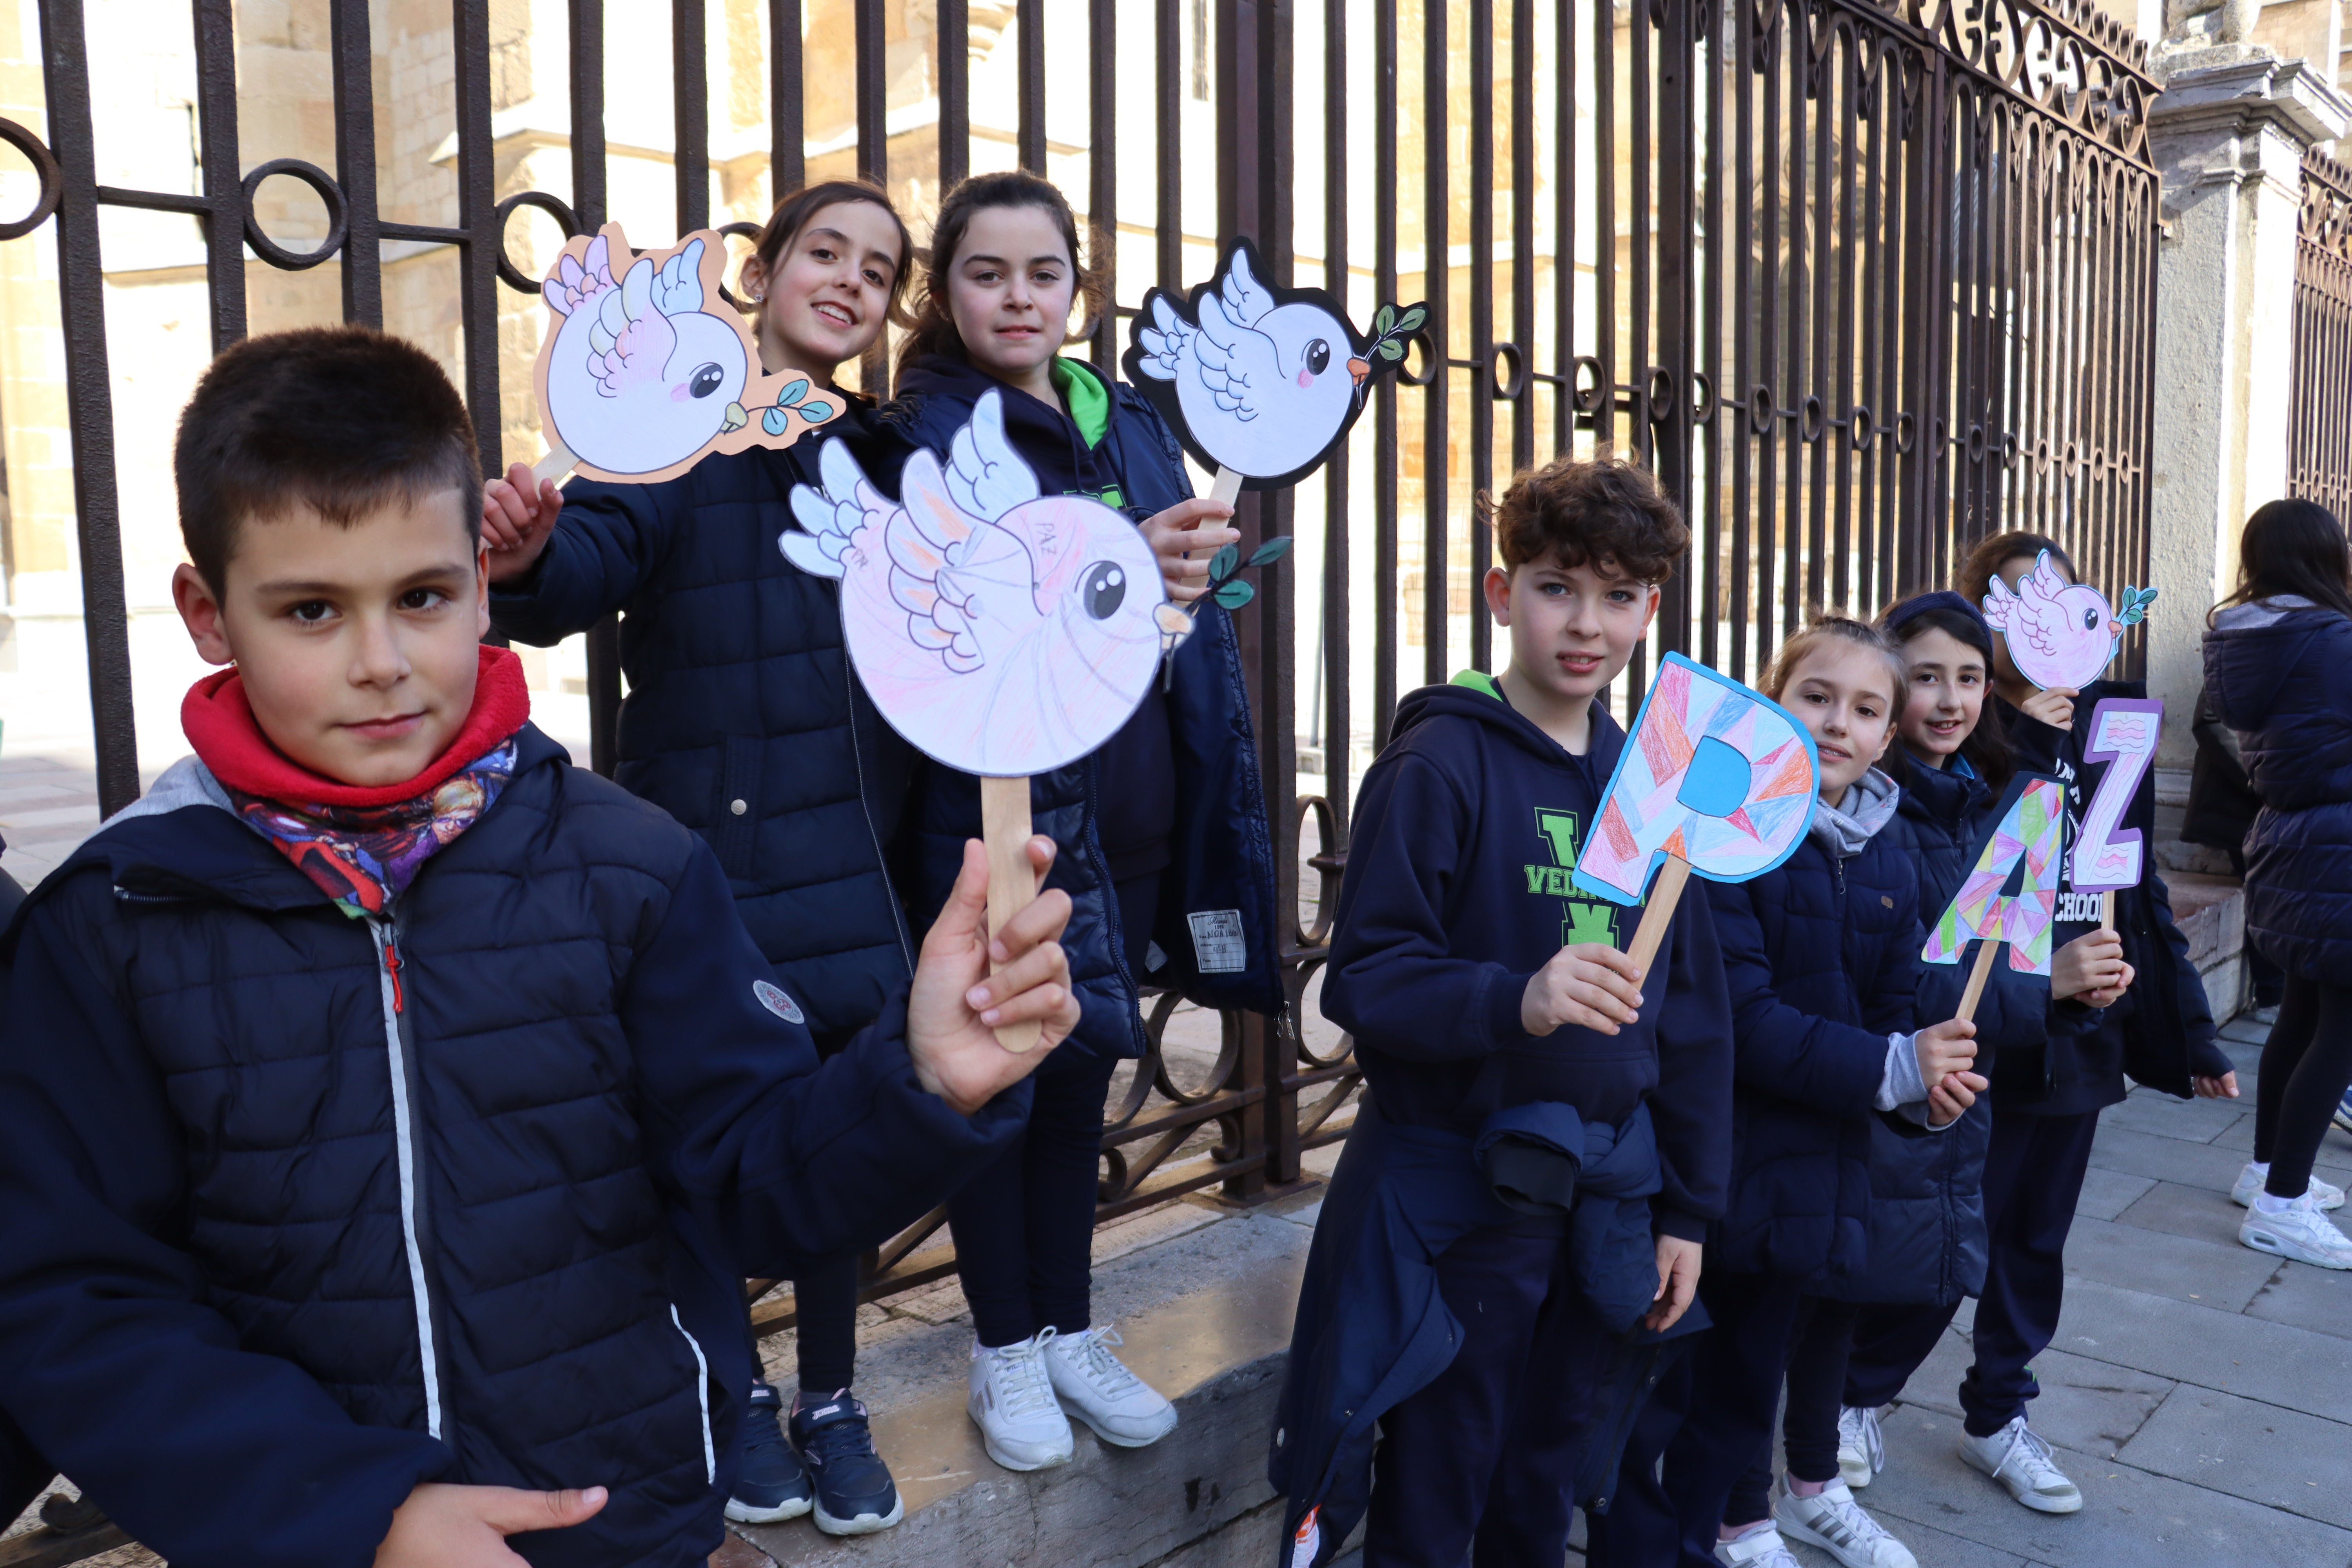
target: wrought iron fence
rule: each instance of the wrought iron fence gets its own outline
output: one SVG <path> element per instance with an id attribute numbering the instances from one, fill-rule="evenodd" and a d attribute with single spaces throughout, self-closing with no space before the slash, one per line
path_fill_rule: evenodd
<path id="1" fill-rule="evenodd" d="M 2352 527 L 2352 169 L 2312 149 L 2305 156 L 2297 249 L 2291 424 L 2289 438 L 2289 495 L 2317 501 Z"/>
<path id="2" fill-rule="evenodd" d="M 1221 1019 L 1206 1066 L 1173 1067 L 1164 1046 L 1173 999 L 1147 998 L 1154 1049 L 1112 1107 L 1101 1217 L 1210 1188 L 1244 1201 L 1301 1181 L 1307 1152 L 1344 1137 L 1360 1077 L 1346 1041 L 1309 1038 L 1310 994 L 1326 947 L 1360 762 L 1384 743 L 1400 688 L 1494 659 L 1475 593 L 1492 545 L 1472 500 L 1514 468 L 1563 450 L 1621 447 L 1653 465 L 1690 514 L 1696 547 L 1616 699 L 1629 713 L 1657 649 L 1678 649 L 1748 679 L 1811 604 L 1864 609 L 1943 577 L 1974 538 L 2012 525 L 2052 531 L 2102 581 L 2145 575 L 2158 179 L 2147 159 L 2145 47 L 2081 0 L 1076 0 L 1050 19 L 1085 37 L 1086 217 L 1097 234 L 1148 228 L 1154 266 L 1117 273 L 1117 246 L 1098 253 L 1121 307 L 1096 324 L 1085 350 L 1107 370 L 1145 286 L 1180 287 L 1213 239 L 1250 236 L 1277 278 L 1314 274 L 1357 303 L 1425 297 L 1432 313 L 1407 364 L 1326 473 L 1294 490 L 1244 498 L 1243 542 L 1298 531 L 1309 542 L 1243 616 L 1244 651 L 1276 825 L 1290 1007 Z M 236 22 L 230 0 L 192 0 L 203 188 L 190 195 L 99 184 L 83 0 L 40 0 L 48 135 L 0 121 L 41 174 L 39 200 L 2 238 L 55 220 L 100 799 L 110 812 L 137 794 L 99 216 L 109 205 L 188 214 L 202 226 L 213 345 L 246 331 L 247 256 L 282 270 L 339 261 L 343 317 L 380 324 L 386 243 L 455 248 L 466 390 L 488 468 L 506 453 L 496 289 L 535 288 L 505 252 L 511 215 L 530 206 L 577 233 L 607 218 L 606 0 L 568 0 L 570 192 L 500 190 L 488 0 L 452 0 L 457 219 L 446 226 L 388 221 L 379 208 L 370 0 L 323 0 L 331 26 L 335 171 L 294 159 L 239 163 Z M 852 14 L 856 166 L 892 174 L 887 32 L 904 0 L 764 0 L 770 180 L 788 191 L 805 172 L 803 7 Z M 711 220 L 711 143 L 703 0 L 670 0 L 677 227 Z M 919 154 L 935 190 L 971 167 L 971 0 L 936 0 L 935 144 Z M 1013 129 L 1018 162 L 1047 166 L 1047 5 L 1012 0 Z M 272 241 L 254 216 L 257 188 L 277 174 L 308 184 L 327 209 L 325 237 L 300 253 Z M 875 1258 L 869 1299 L 951 1272 L 935 1215 Z M 609 626 L 590 647 L 595 765 L 610 770 L 620 675 Z M 2322 253 L 2332 273 L 2332 374 L 2346 374 L 2341 208 Z M 1181 116 L 1203 92 L 1216 113 L 1214 163 L 1186 163 Z M 1151 58 L 1150 113 L 1118 101 L 1118 61 L 1138 48 Z M 1187 234 L 1185 195 L 1212 183 L 1214 231 Z M 1148 145 L 1149 198 L 1121 177 L 1120 148 Z M 793 1321 L 781 1298 L 758 1308 L 763 1328 Z"/>

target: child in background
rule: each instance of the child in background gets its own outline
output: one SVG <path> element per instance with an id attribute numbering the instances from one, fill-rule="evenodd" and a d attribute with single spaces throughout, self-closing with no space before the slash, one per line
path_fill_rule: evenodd
<path id="1" fill-rule="evenodd" d="M 583 770 L 531 725 L 518 658 L 477 641 L 489 626 L 474 427 L 458 394 L 429 355 L 384 333 L 339 327 L 246 340 L 212 363 L 182 419 L 173 465 L 189 557 L 172 590 L 200 654 L 226 668 L 193 688 L 182 713 L 194 750 L 48 877 L 0 940 L 0 1375 L 23 1434 L 140 1541 L 190 1568 L 431 1568 L 517 1561 L 600 1568 L 697 1568 L 719 1544 L 750 1373 L 739 1281 L 778 1258 L 848 1252 L 915 1218 L 1017 1137 L 1035 1058 L 1003 1052 L 989 1026 L 1026 1015 L 1060 1039 L 1078 1020 L 1056 936 L 1069 904 L 1046 892 L 999 931 L 1006 967 L 989 976 L 985 858 L 977 843 L 913 973 L 868 1026 L 820 1066 L 797 1005 L 751 942 L 709 847 L 658 810 Z"/>
<path id="2" fill-rule="evenodd" d="M 1090 758 L 1031 779 L 1033 822 L 1060 846 L 1054 880 L 1076 900 L 1069 947 L 1086 1017 L 1072 1046 L 1040 1071 L 1033 1116 L 1021 1147 L 948 1205 L 961 1282 L 975 1324 L 967 1405 L 994 1461 L 1019 1471 L 1064 1463 L 1074 1451 L 1066 1407 L 1114 1446 L 1142 1447 L 1173 1429 L 1177 1412 L 1117 1359 L 1118 1331 L 1092 1321 L 1089 1275 L 1104 1106 L 1114 1068 L 1146 1051 L 1139 987 L 1153 984 L 1204 1006 L 1281 1011 L 1271 841 L 1234 625 L 1210 603 L 1136 715 Z M 1130 514 L 1151 542 L 1176 602 L 1198 601 L 1214 552 L 1237 539 L 1223 503 L 1194 499 L 1175 438 L 1139 394 L 1060 353 L 1077 302 L 1108 308 L 1083 265 L 1076 221 L 1063 195 L 1048 181 L 1019 171 L 972 176 L 946 195 L 937 219 L 918 318 L 901 351 L 898 397 L 880 416 L 898 454 L 877 453 L 877 479 L 919 447 L 944 456 L 984 393 L 999 389 L 1005 433 L 1047 494 L 1087 493 Z M 935 765 L 923 785 L 919 900 L 937 900 L 952 879 L 957 843 L 981 828 L 977 780 Z"/>
<path id="3" fill-rule="evenodd" d="M 2342 1204 L 2342 1192 L 2310 1176 L 2314 1157 L 2352 1078 L 2352 697 L 2345 679 L 2352 657 L 2352 555 L 2342 523 L 2313 501 L 2280 500 L 2258 509 L 2243 530 L 2238 589 L 2211 613 L 2203 647 L 2207 681 L 2221 721 L 2239 732 L 2249 775 L 2264 805 L 2248 839 L 2245 887 L 2247 937 L 2286 970 L 2285 994 L 2261 1061 L 2253 1156 L 2238 1185 L 2256 1185 L 2239 1237 L 2249 1247 L 2330 1268 L 2352 1268 L 2352 1243 L 2322 1211 Z"/>
<path id="4" fill-rule="evenodd" d="M 1663 1331 L 1684 1315 L 1699 1276 L 1700 1238 L 1725 1202 L 1731 1026 L 1707 902 L 1692 885 L 1646 977 L 1619 948 L 1637 913 L 1579 895 L 1567 879 L 1627 739 L 1602 702 L 1654 616 L 1662 583 L 1688 545 L 1686 525 L 1653 479 L 1621 461 L 1564 459 L 1520 476 L 1493 511 L 1501 565 L 1486 574 L 1486 602 L 1511 641 L 1508 668 L 1412 692 L 1400 704 L 1391 742 L 1364 779 L 1322 997 L 1328 1016 L 1352 1034 L 1369 1090 L 1318 1222 L 1279 1415 L 1273 1478 L 1291 1496 L 1289 1527 L 1318 1541 L 1296 1563 L 1337 1553 L 1370 1483 L 1365 1568 L 1456 1568 L 1474 1549 L 1480 1566 L 1559 1564 L 1567 1550 L 1573 1472 L 1592 1419 L 1594 1387 L 1615 1339 L 1643 1321 Z M 1571 1238 L 1606 1226 L 1617 1244 L 1583 1266 Z"/>
<path id="5" fill-rule="evenodd" d="M 1820 798 L 1806 837 L 1783 865 L 1742 884 L 1705 883 L 1722 947 L 1737 1031 L 1731 1194 L 1699 1296 L 1715 1324 L 1688 1365 L 1643 1414 L 1606 1525 L 1594 1521 L 1595 1563 L 1621 1568 L 1717 1563 L 1789 1568 L 1780 1531 L 1830 1549 L 1856 1568 L 1912 1568 L 1913 1557 L 1858 1507 L 1839 1474 L 1835 1440 L 1843 1365 L 1825 1365 L 1790 1384 L 1790 1399 L 1812 1398 L 1822 1408 L 1790 1417 L 1788 1486 L 1774 1506 L 1755 1461 L 1767 1451 L 1790 1349 L 1822 1292 L 1869 1270 L 1870 1152 L 1874 1121 L 1891 1114 L 1914 1136 L 1952 1126 L 1985 1084 L 1972 1070 L 1974 1024 L 1945 1018 L 1912 1030 L 1922 941 L 1916 873 L 1891 833 L 1899 792 L 1874 764 L 1888 748 L 1907 675 L 1900 658 L 1875 628 L 1842 616 L 1822 616 L 1780 647 L 1763 685 L 1812 735 L 1820 759 Z M 1648 1473 L 1663 1450 L 1663 1478 Z"/>
<path id="6" fill-rule="evenodd" d="M 914 946 L 891 871 L 916 755 L 876 714 L 848 667 L 835 584 L 795 570 L 777 548 L 793 484 L 814 475 L 817 445 L 871 434 L 874 405 L 835 385 L 837 370 L 877 342 L 905 286 L 910 238 L 882 190 L 860 182 L 813 184 L 779 204 L 742 268 L 739 289 L 752 305 L 762 369 L 801 371 L 824 384 L 842 415 L 789 448 L 708 457 L 681 477 L 649 486 L 575 479 L 561 491 L 520 463 L 484 489 L 494 626 L 517 641 L 547 647 L 622 609 L 621 658 L 629 689 L 619 716 L 617 782 L 698 832 L 717 854 L 749 932 L 803 1009 L 820 1052 L 833 1052 L 873 1020 L 911 969 Z M 852 1391 L 858 1259 L 847 1255 L 793 1262 L 799 1384 L 786 1439 L 782 1396 L 762 1379 L 751 1385 L 744 1461 L 728 1514 L 740 1522 L 773 1522 L 812 1511 L 827 1534 L 866 1533 L 898 1523 L 904 1507 Z"/>

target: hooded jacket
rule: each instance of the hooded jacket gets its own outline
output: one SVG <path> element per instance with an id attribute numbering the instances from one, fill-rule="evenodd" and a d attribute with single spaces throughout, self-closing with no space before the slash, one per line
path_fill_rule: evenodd
<path id="1" fill-rule="evenodd" d="M 2171 912 L 2165 883 L 2150 863 L 2139 886 L 2116 893 L 2116 923 L 2135 982 L 2112 1006 L 2096 1010 L 2070 1000 L 2050 1007 L 2044 1052 L 2014 1047 L 1994 1063 L 1993 1091 L 2000 1114 L 2082 1115 L 2121 1101 L 2127 1092 L 2126 1078 L 2184 1099 L 2194 1095 L 2192 1077 L 2227 1074 L 2232 1065 L 2216 1042 L 2217 1031 L 2199 973 Z M 2070 846 L 2108 764 L 2089 764 L 2084 755 L 2096 703 L 2106 697 L 2144 698 L 2143 682 L 2099 680 L 2080 690 L 2075 699 L 2072 728 L 2063 731 L 2041 723 L 1996 697 L 1997 716 L 2007 724 L 2021 771 L 2055 775 L 2066 784 Z M 2054 951 L 2094 930 L 2099 923 L 2100 895 L 2073 890 L 2070 856 L 2063 857 L 2052 944 Z M 2120 826 L 2139 831 L 2146 844 L 2156 842 L 2154 775 L 2146 773 Z"/>
<path id="2" fill-rule="evenodd" d="M 1074 910 L 1063 941 L 1084 1015 L 1073 1043 L 1107 1058 L 1140 1057 L 1148 1046 L 1137 999 L 1141 984 L 1174 991 L 1200 1006 L 1278 1014 L 1287 1005 L 1280 975 L 1274 848 L 1237 637 L 1230 615 L 1207 604 L 1172 658 L 1172 674 L 1128 726 L 1092 756 L 1031 779 L 1033 830 L 1050 836 L 1061 849 L 1045 884 L 1070 893 Z M 1106 398 L 1103 436 L 1091 443 L 1066 413 L 1022 392 L 1002 397 L 1007 434 L 1048 493 L 1115 493 L 1117 505 L 1139 521 L 1192 496 L 1180 446 L 1139 392 L 1079 372 Z M 922 358 L 901 377 L 898 397 L 881 411 L 871 475 L 895 490 L 898 468 L 916 448 L 944 454 L 982 395 L 1002 384 L 959 358 Z M 917 911 L 939 908 L 961 865 L 962 841 L 982 833 L 978 781 L 940 764 L 925 769 L 918 808 L 919 857 L 914 896 Z M 1139 821 L 1166 833 L 1165 849 L 1136 867 L 1160 869 L 1159 905 L 1143 974 L 1129 973 L 1114 880 L 1129 873 L 1114 863 L 1111 850 L 1149 847 L 1105 841 Z"/>
<path id="3" fill-rule="evenodd" d="M 913 945 L 892 873 L 919 755 L 876 714 L 845 655 L 836 583 L 798 571 L 779 550 L 793 484 L 814 481 L 815 450 L 824 440 L 850 439 L 863 459 L 874 416 L 866 401 L 843 394 L 844 416 L 791 448 L 709 457 L 681 476 L 652 486 L 572 479 L 553 532 L 530 574 L 491 590 L 493 625 L 518 642 L 548 647 L 620 611 L 619 656 L 628 686 L 618 721 L 616 781 L 699 834 L 716 854 L 751 938 L 803 1006 L 820 1045 L 832 1049 L 877 1016 L 911 973 Z"/>
<path id="4" fill-rule="evenodd" d="M 1358 799 L 1321 999 L 1326 1016 L 1350 1033 L 1371 1094 L 1390 1123 L 1474 1134 L 1496 1110 L 1536 1102 L 1566 1103 L 1588 1124 L 1619 1125 L 1645 1103 L 1655 1129 L 1663 1188 L 1652 1203 L 1659 1230 L 1696 1241 L 1724 1208 L 1730 1106 L 1731 1022 L 1708 905 L 1695 887 L 1683 897 L 1646 984 L 1639 1021 L 1612 1037 L 1570 1025 L 1538 1037 L 1522 1028 L 1520 1006 L 1528 980 L 1566 944 L 1630 941 L 1636 913 L 1576 892 L 1569 877 L 1626 736 L 1597 704 L 1587 754 L 1576 757 L 1507 704 L 1489 677 L 1465 674 L 1453 685 L 1422 688 L 1400 702 L 1389 747 L 1367 772 Z"/>
<path id="5" fill-rule="evenodd" d="M 368 1568 L 394 1510 L 419 1481 L 611 1489 L 604 1510 L 577 1528 L 515 1536 L 509 1545 L 531 1564 L 689 1568 L 718 1545 L 751 1363 L 739 1281 L 872 1244 L 1001 1156 L 1026 1118 L 1025 1085 L 967 1120 L 920 1087 L 904 1045 L 904 1000 L 821 1067 L 793 997 L 773 984 L 708 847 L 658 810 L 569 762 L 563 749 L 526 726 L 512 777 L 488 810 L 426 860 L 383 921 L 354 919 L 235 814 L 207 768 L 189 758 L 46 879 L 0 940 L 0 1400 L 28 1438 L 127 1530 L 182 1568 Z"/>
<path id="6" fill-rule="evenodd" d="M 2294 974 L 2340 984 L 2352 981 L 2352 619 L 2294 597 L 2232 606 L 2218 615 L 2203 643 L 2207 685 L 2222 722 L 2238 732 L 2248 777 L 2263 805 L 2245 842 L 2247 931 L 2266 957 Z"/>

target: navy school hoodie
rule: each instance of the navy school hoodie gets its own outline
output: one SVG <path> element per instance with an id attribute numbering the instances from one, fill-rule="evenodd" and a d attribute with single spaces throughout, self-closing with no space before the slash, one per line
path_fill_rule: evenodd
<path id="1" fill-rule="evenodd" d="M 1612 1037 L 1569 1025 L 1538 1038 L 1521 1027 L 1520 1005 L 1528 980 L 1567 943 L 1629 942 L 1639 911 L 1580 895 L 1569 877 L 1626 736 L 1596 703 L 1588 753 L 1576 757 L 1508 704 L 1487 676 L 1470 674 L 1410 693 L 1399 706 L 1391 744 L 1367 773 L 1359 799 L 1322 994 L 1325 1015 L 1349 1032 L 1381 1115 L 1391 1123 L 1474 1133 L 1488 1114 L 1506 1106 L 1553 1100 L 1571 1105 L 1584 1121 L 1618 1124 L 1646 1101 L 1655 1128 L 1664 1186 L 1654 1205 L 1660 1231 L 1696 1241 L 1723 1212 L 1729 1159 L 1732 1060 L 1731 1011 L 1706 899 L 1686 891 L 1645 985 L 1639 1021 Z"/>

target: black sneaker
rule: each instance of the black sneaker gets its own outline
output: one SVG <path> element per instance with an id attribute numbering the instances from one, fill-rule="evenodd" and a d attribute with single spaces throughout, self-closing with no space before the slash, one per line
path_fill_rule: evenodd
<path id="1" fill-rule="evenodd" d="M 904 1505 L 887 1468 L 873 1447 L 866 1407 L 843 1389 L 825 1398 L 814 1400 L 804 1392 L 797 1401 L 790 1420 L 791 1439 L 813 1481 L 815 1493 L 814 1519 L 820 1531 L 837 1536 L 866 1534 L 892 1527 L 904 1519 Z"/>
<path id="2" fill-rule="evenodd" d="M 797 1518 L 810 1511 L 813 1500 L 812 1484 L 793 1445 L 786 1440 L 782 1428 L 782 1405 L 777 1390 L 763 1382 L 752 1385 L 744 1416 L 741 1468 L 725 1509 L 726 1519 L 742 1523 L 772 1523 Z"/>

